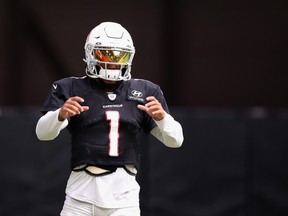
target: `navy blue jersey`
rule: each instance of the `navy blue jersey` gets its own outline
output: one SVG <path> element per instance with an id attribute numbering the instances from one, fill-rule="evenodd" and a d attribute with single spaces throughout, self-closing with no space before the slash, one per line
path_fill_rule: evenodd
<path id="1" fill-rule="evenodd" d="M 153 96 L 160 102 L 167 113 L 169 112 L 165 99 L 159 86 L 147 80 L 136 79 L 132 79 L 128 81 L 122 81 L 112 95 L 108 95 L 97 81 L 89 77 L 72 77 L 59 80 L 54 83 L 50 94 L 42 110 L 42 113 L 60 108 L 68 98 L 75 96 L 81 97 L 85 100 L 81 105 L 89 106 L 89 110 L 70 118 L 67 128 L 71 135 L 72 149 L 72 155 L 71 164 L 72 168 L 84 164 L 100 166 L 115 166 L 132 165 L 139 166 L 140 154 L 139 142 L 141 129 L 148 134 L 156 125 L 153 119 L 146 113 L 138 109 L 137 104 L 147 104 L 146 97 Z"/>

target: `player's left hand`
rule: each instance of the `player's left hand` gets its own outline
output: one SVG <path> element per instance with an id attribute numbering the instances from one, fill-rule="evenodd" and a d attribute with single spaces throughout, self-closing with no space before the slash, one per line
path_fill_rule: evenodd
<path id="1" fill-rule="evenodd" d="M 144 105 L 137 105 L 137 108 L 143 111 L 144 111 L 155 120 L 158 121 L 162 120 L 165 116 L 165 112 L 160 102 L 153 96 L 150 96 L 146 98 L 149 102 Z"/>

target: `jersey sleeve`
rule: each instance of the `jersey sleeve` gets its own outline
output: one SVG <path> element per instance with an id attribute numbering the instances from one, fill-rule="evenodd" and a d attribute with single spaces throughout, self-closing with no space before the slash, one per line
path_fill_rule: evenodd
<path id="1" fill-rule="evenodd" d="M 160 87 L 160 86 L 153 84 L 155 85 L 152 89 L 154 90 L 150 92 L 148 92 L 147 96 L 154 96 L 161 104 L 166 113 L 170 114 L 168 106 L 166 102 L 166 100 L 162 91 Z M 144 121 L 143 129 L 146 134 L 150 133 L 150 132 L 153 128 L 157 126 L 157 125 L 153 119 L 146 113 L 145 112 L 146 117 L 146 121 Z"/>
<path id="2" fill-rule="evenodd" d="M 69 79 L 62 79 L 64 80 L 54 81 L 51 87 L 50 93 L 47 98 L 41 110 L 42 113 L 45 114 L 49 111 L 54 111 L 61 107 L 70 96 L 71 98 L 71 83 Z"/>
<path id="3" fill-rule="evenodd" d="M 170 114 L 168 106 L 166 100 L 162 91 L 160 88 L 161 87 L 158 87 L 156 92 L 155 92 L 154 96 L 161 104 L 166 113 L 169 113 Z"/>

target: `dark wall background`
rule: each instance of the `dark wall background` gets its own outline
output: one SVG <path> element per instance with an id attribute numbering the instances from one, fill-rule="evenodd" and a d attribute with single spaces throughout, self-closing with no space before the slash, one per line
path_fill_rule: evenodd
<path id="1" fill-rule="evenodd" d="M 144 78 L 161 85 L 173 115 L 183 125 L 185 140 L 181 149 L 167 149 L 150 137 L 143 138 L 142 167 L 138 178 L 142 186 L 141 201 L 143 216 L 163 215 L 168 216 L 288 216 L 287 159 L 288 128 L 287 73 L 287 35 L 288 7 L 286 1 L 249 1 L 179 0 L 175 2 L 156 0 L 99 1 L 95 0 L 72 1 L 58 0 L 41 1 L 31 0 L 0 0 L 0 143 L 2 147 L 0 152 L 1 172 L 0 215 L 47 216 L 58 215 L 63 203 L 65 186 L 69 173 L 69 136 L 65 131 L 53 142 L 41 142 L 37 140 L 34 132 L 36 123 L 40 115 L 40 107 L 45 99 L 53 81 L 68 76 L 84 76 L 84 42 L 90 30 L 103 21 L 115 21 L 121 23 L 132 35 L 136 49 L 136 54 L 133 64 L 132 73 L 135 78 Z"/>
<path id="2" fill-rule="evenodd" d="M 45 1 L 27 0 L 1 0 L 0 43 L 0 78 L 0 106 L 41 106 L 47 94 L 52 81 L 67 76 L 84 76 L 84 51 L 83 47 L 87 35 L 91 29 L 103 21 L 115 21 L 121 23 L 132 35 L 136 48 L 136 54 L 132 71 L 134 77 L 148 79 L 161 85 L 170 105 L 180 106 L 239 107 L 256 106 L 287 107 L 286 93 L 288 89 L 287 84 L 287 40 L 288 32 L 287 28 L 288 8 L 286 1 L 282 0 L 258 1 L 241 1 L 185 0 L 174 1 L 154 0 L 101 1 L 93 0 L 74 1 L 56 0 Z"/>

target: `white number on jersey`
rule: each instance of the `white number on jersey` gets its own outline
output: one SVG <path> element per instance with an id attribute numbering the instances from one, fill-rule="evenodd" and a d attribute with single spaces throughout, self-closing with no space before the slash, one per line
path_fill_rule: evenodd
<path id="1" fill-rule="evenodd" d="M 106 118 L 110 123 L 109 139 L 108 148 L 108 154 L 115 157 L 119 156 L 119 125 L 120 115 L 118 111 L 106 111 Z"/>

